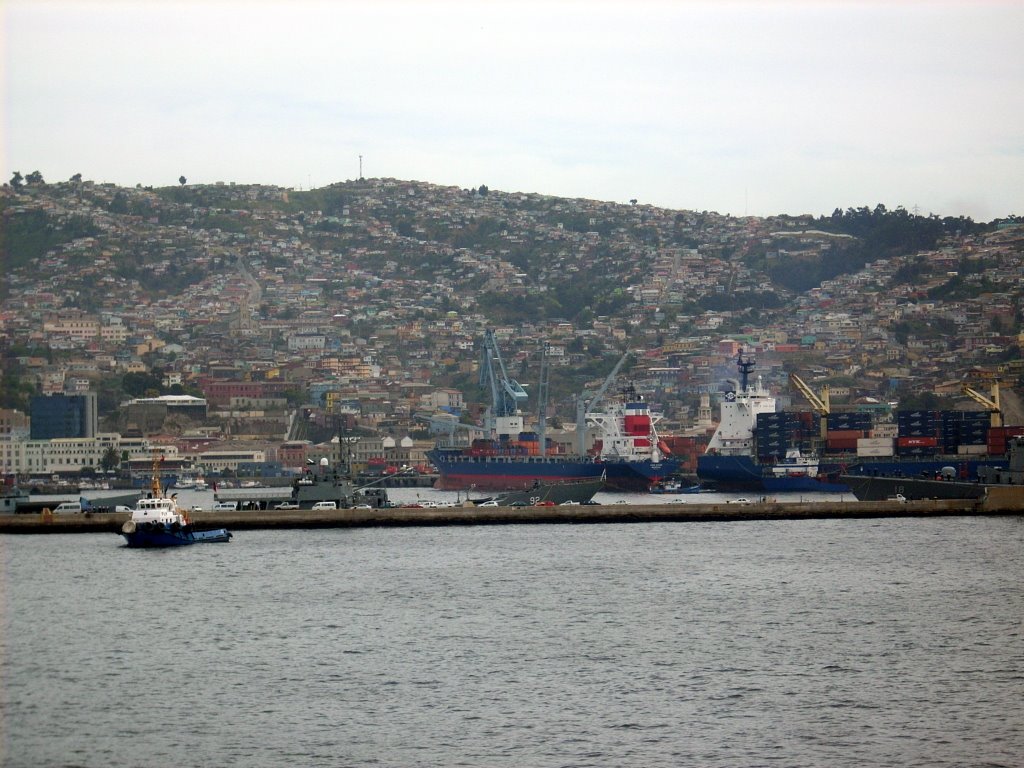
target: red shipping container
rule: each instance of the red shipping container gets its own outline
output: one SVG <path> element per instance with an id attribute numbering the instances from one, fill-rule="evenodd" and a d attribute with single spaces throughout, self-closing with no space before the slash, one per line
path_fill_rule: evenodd
<path id="1" fill-rule="evenodd" d="M 1007 445 L 1006 440 L 1001 438 L 996 438 L 994 439 L 990 437 L 987 443 L 987 449 L 989 454 L 994 455 L 1001 455 L 1006 453 Z"/>
<path id="2" fill-rule="evenodd" d="M 918 437 L 901 437 L 897 438 L 897 445 L 902 448 L 915 447 L 936 447 L 938 443 L 937 437 L 930 437 L 920 436 Z"/>
<path id="3" fill-rule="evenodd" d="M 863 438 L 865 435 L 865 430 L 829 430 L 827 433 L 827 440 L 839 439 L 842 440 Z"/>
<path id="4" fill-rule="evenodd" d="M 852 438 L 829 438 L 827 441 L 827 449 L 831 451 L 855 451 L 857 447 L 857 436 Z"/>

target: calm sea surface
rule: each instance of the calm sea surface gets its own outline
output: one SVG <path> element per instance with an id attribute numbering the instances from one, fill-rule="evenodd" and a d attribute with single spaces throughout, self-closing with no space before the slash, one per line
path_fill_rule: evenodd
<path id="1" fill-rule="evenodd" d="M 0 635 L 0 764 L 11 766 L 1017 766 L 1024 764 L 1024 521 L 993 518 L 282 531 L 239 531 L 232 542 L 161 551 L 128 550 L 115 534 L 0 536 L 2 631 Z"/>

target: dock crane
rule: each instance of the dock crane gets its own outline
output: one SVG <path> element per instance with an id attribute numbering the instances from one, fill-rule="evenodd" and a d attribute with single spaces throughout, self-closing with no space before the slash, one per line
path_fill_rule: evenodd
<path id="1" fill-rule="evenodd" d="M 494 331 L 488 328 L 485 332 L 479 367 L 479 385 L 491 392 L 491 403 L 485 416 L 485 425 L 488 433 L 500 435 L 517 435 L 523 430 L 523 421 L 519 405 L 528 399 L 528 394 L 518 382 L 509 376 L 496 341 Z"/>
<path id="2" fill-rule="evenodd" d="M 987 397 L 965 383 L 962 387 L 962 393 L 966 395 L 980 404 L 990 413 L 990 426 L 995 427 L 999 427 L 1003 426 L 1003 422 L 999 392 L 999 380 L 993 380 L 991 384 L 991 396 Z"/>
<path id="3" fill-rule="evenodd" d="M 831 412 L 829 397 L 829 386 L 823 385 L 820 398 L 796 373 L 792 373 L 788 376 L 792 384 L 797 388 L 820 418 L 820 436 L 823 441 L 827 439 L 827 418 Z"/>
<path id="4" fill-rule="evenodd" d="M 626 350 L 600 388 L 587 400 L 585 390 L 577 397 L 576 406 L 576 418 L 577 450 L 580 457 L 586 453 L 586 415 L 589 410 L 593 410 L 603 397 L 617 376 L 619 371 L 631 352 Z"/>

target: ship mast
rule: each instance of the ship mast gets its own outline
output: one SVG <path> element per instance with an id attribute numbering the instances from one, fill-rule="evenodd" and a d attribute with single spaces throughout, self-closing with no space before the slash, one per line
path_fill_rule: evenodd
<path id="1" fill-rule="evenodd" d="M 745 359 L 742 350 L 738 354 L 737 361 L 737 365 L 740 377 L 740 392 L 746 392 L 748 389 L 748 383 L 750 374 L 756 368 L 756 361 L 748 355 Z"/>
<path id="2" fill-rule="evenodd" d="M 160 498 L 163 496 L 159 470 L 162 457 L 157 455 L 154 451 L 153 456 L 151 486 L 151 493 L 153 498 Z"/>
<path id="3" fill-rule="evenodd" d="M 548 404 L 549 372 L 549 364 L 548 355 L 550 347 L 549 342 L 544 342 L 541 351 L 541 359 L 538 392 L 538 422 L 539 456 L 547 456 L 546 441 L 546 419 Z"/>

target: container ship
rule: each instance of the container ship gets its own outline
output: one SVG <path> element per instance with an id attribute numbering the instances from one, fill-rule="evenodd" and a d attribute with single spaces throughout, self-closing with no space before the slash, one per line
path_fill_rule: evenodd
<path id="1" fill-rule="evenodd" d="M 989 411 L 896 410 L 894 420 L 876 423 L 871 412 L 856 412 L 780 412 L 776 411 L 776 401 L 759 380 L 751 384 L 754 361 L 742 355 L 738 356 L 739 379 L 737 386 L 724 393 L 720 423 L 704 455 L 698 458 L 697 474 L 702 482 L 723 490 L 787 492 L 851 492 L 848 476 L 936 477 L 951 467 L 958 480 L 976 481 L 980 470 L 1006 467 L 1006 440 L 1024 433 L 1024 427 L 992 426 Z"/>
<path id="2" fill-rule="evenodd" d="M 643 492 L 674 474 L 680 465 L 659 437 L 654 425 L 661 417 L 651 413 L 647 404 L 632 386 L 625 387 L 608 411 L 599 411 L 595 409 L 628 356 L 624 354 L 599 390 L 587 402 L 582 396 L 578 399 L 576 428 L 578 437 L 576 454 L 569 454 L 564 446 L 549 445 L 545 437 L 547 376 L 546 353 L 542 356 L 538 417 L 539 433 L 525 431 L 521 407 L 529 397 L 522 386 L 508 374 L 493 331 L 487 330 L 483 340 L 479 368 L 479 386 L 491 394 L 491 404 L 484 418 L 486 438 L 475 440 L 468 446 L 455 447 L 439 445 L 426 455 L 440 474 L 435 487 L 446 490 L 527 490 L 537 483 L 553 483 L 602 479 L 608 489 Z M 583 439 L 587 425 L 597 427 L 598 437 L 590 450 L 585 450 Z"/>
<path id="3" fill-rule="evenodd" d="M 737 360 L 739 379 L 723 396 L 719 424 L 710 441 L 704 455 L 697 458 L 697 475 L 701 483 L 722 490 L 781 492 L 843 492 L 849 489 L 837 481 L 831 481 L 826 473 L 820 471 L 818 456 L 803 449 L 804 436 L 811 427 L 811 414 L 789 414 L 776 412 L 776 398 L 770 394 L 759 377 L 752 384 L 751 375 L 755 366 L 753 359 L 740 354 Z M 760 433 L 760 446 L 755 440 Z"/>

